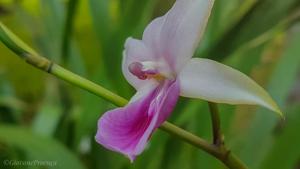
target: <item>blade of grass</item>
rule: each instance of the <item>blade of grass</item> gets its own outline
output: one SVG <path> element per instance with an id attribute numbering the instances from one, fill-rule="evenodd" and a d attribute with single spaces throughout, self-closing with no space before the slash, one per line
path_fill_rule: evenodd
<path id="1" fill-rule="evenodd" d="M 72 168 L 75 169 L 85 169 L 82 163 L 78 160 L 74 154 L 73 154 L 62 145 L 58 142 L 50 138 L 46 138 L 35 135 L 30 130 L 19 127 L 12 126 L 0 125 L 0 140 L 5 143 L 11 145 L 19 147 L 27 153 L 28 153 L 28 160 L 32 160 L 47 161 L 55 163 L 51 168 L 60 169 Z M 25 160 L 27 159 L 22 159 Z M 47 167 L 49 166 L 44 166 Z"/>

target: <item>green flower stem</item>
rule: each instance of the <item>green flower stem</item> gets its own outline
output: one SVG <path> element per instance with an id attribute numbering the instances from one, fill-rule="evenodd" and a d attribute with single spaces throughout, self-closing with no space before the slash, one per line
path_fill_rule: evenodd
<path id="1" fill-rule="evenodd" d="M 101 97 L 106 100 L 112 103 L 117 106 L 121 107 L 126 105 L 128 102 L 127 100 L 120 96 L 119 96 L 112 92 L 99 85 L 96 84 L 86 79 L 67 70 L 56 64 L 53 64 L 50 69 L 49 73 L 52 74 L 57 77 L 72 84 L 90 92 L 91 93 Z"/>
<path id="2" fill-rule="evenodd" d="M 220 123 L 219 113 L 218 108 L 216 103 L 208 102 L 210 112 L 211 116 L 212 124 L 213 140 L 213 144 L 217 146 L 222 146 L 224 144 L 223 137 L 221 132 Z"/>
<path id="3" fill-rule="evenodd" d="M 105 88 L 90 81 L 65 69 L 58 65 L 39 55 L 33 50 L 23 42 L 0 22 L 0 39 L 5 45 L 28 63 L 37 68 L 44 71 L 49 73 L 63 80 L 81 88 L 101 97 L 117 106 L 125 106 L 128 102 L 127 100 L 106 89 Z M 202 139 L 172 124 L 168 122 L 164 122 L 159 128 L 177 137 L 190 144 L 203 150 L 212 155 L 224 163 L 228 168 L 233 169 L 247 169 L 247 167 L 232 153 L 224 148 L 221 148 Z"/>
<path id="4" fill-rule="evenodd" d="M 201 138 L 174 125 L 168 122 L 165 122 L 160 128 L 164 131 L 173 135 L 179 138 L 192 145 L 201 149 L 218 158 L 221 158 L 223 155 L 224 154 L 220 151 L 219 151 L 218 147 L 214 146 L 213 144 L 209 144 L 208 142 Z"/>
<path id="5" fill-rule="evenodd" d="M 220 147 L 209 143 L 203 139 L 197 136 L 178 127 L 168 122 L 165 122 L 164 124 L 160 126 L 160 129 L 179 138 L 188 143 L 205 151 L 221 161 L 230 169 L 248 169 L 248 167 L 234 154 L 229 150 L 228 150 L 224 147 Z"/>

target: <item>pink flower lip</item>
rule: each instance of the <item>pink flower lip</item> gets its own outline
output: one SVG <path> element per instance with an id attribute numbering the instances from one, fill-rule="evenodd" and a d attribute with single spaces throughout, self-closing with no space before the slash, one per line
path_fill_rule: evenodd
<path id="1" fill-rule="evenodd" d="M 142 93 L 141 98 L 138 93 L 127 106 L 106 112 L 99 120 L 98 125 L 98 131 L 96 137 L 96 141 L 108 149 L 124 154 L 129 158 L 131 162 L 144 150 L 147 143 L 152 134 L 169 116 L 176 104 L 179 94 L 179 85 L 178 81 L 165 80 L 157 86 L 152 86 Z M 134 98 L 138 96 L 138 99 Z"/>

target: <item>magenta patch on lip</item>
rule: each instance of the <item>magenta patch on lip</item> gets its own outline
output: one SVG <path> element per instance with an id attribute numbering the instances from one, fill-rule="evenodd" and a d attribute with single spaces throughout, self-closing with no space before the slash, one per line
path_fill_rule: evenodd
<path id="1" fill-rule="evenodd" d="M 133 102 L 131 102 L 124 107 L 111 110 L 107 112 L 99 119 L 98 124 L 98 130 L 95 138 L 97 142 L 101 144 L 108 149 L 114 151 L 119 152 L 125 155 L 133 162 L 137 155 L 141 154 L 145 148 L 152 134 L 170 115 L 175 106 L 178 99 L 180 90 L 178 81 L 165 80 L 164 82 L 159 84 L 158 86 L 154 86 L 146 91 L 142 92 L 143 96 Z"/>
<path id="2" fill-rule="evenodd" d="M 130 64 L 128 68 L 131 73 L 137 77 L 142 80 L 144 80 L 148 78 L 148 75 L 153 75 L 158 74 L 158 71 L 154 69 L 143 70 L 144 68 L 143 64 L 139 62 L 134 62 Z"/>

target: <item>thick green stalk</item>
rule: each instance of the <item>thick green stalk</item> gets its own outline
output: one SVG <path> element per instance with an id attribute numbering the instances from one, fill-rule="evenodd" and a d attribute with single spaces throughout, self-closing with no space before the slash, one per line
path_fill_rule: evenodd
<path id="1" fill-rule="evenodd" d="M 117 106 L 121 106 L 119 107 L 125 106 L 128 102 L 127 100 L 120 96 L 119 96 L 112 92 L 106 89 L 101 86 L 94 83 L 86 79 L 67 70 L 56 64 L 53 64 L 50 69 L 49 73 L 52 74 L 57 77 L 72 84 L 90 92 L 96 95 L 101 97 L 106 100 L 112 103 Z"/>
<path id="2" fill-rule="evenodd" d="M 125 106 L 128 102 L 127 100 L 106 89 L 105 88 L 90 81 L 65 69 L 58 65 L 39 55 L 18 38 L 0 22 L 0 40 L 10 49 L 18 55 L 28 63 L 35 67 L 40 69 L 53 75 L 63 80 L 81 88 L 101 97 L 117 106 Z M 248 169 L 235 155 L 228 151 L 224 148 L 221 148 L 202 139 L 168 122 L 164 122 L 159 128 L 169 133 L 198 148 L 203 150 L 212 155 L 224 163 L 228 167 L 231 169 Z"/>

